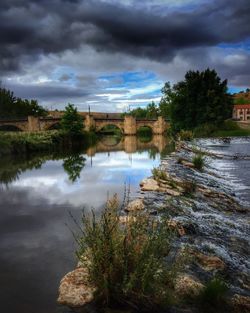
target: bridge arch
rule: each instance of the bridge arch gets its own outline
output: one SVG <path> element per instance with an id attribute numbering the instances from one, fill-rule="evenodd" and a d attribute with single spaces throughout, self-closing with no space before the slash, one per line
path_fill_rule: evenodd
<path id="1" fill-rule="evenodd" d="M 122 123 L 117 122 L 109 121 L 111 122 L 107 121 L 106 122 L 96 123 L 96 132 L 102 132 L 100 131 L 106 127 L 113 126 L 114 128 L 114 126 L 122 132 L 120 133 L 124 133 L 123 125 L 120 124 Z"/>
<path id="2" fill-rule="evenodd" d="M 6 131 L 4 132 L 8 131 L 17 132 L 24 131 L 26 130 L 24 126 L 23 128 L 23 126 L 10 123 L 8 123 L 0 125 L 0 131 Z"/>
<path id="3" fill-rule="evenodd" d="M 60 128 L 60 122 L 54 122 L 56 123 L 52 123 L 46 126 L 45 129 L 46 130 L 56 130 Z"/>

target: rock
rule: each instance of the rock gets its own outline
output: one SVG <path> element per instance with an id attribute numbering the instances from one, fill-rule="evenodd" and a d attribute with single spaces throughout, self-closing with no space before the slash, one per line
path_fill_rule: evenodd
<path id="1" fill-rule="evenodd" d="M 135 216 L 125 215 L 127 216 L 120 216 L 119 218 L 119 222 L 122 224 L 124 224 L 132 222 L 136 222 L 136 220 L 137 220 Z"/>
<path id="2" fill-rule="evenodd" d="M 190 168 L 194 168 L 194 164 L 188 161 L 184 160 L 182 160 L 181 163 L 183 165 Z"/>
<path id="3" fill-rule="evenodd" d="M 204 285 L 203 284 L 192 277 L 188 275 L 184 275 L 177 278 L 175 286 L 175 290 L 178 295 L 182 297 L 188 296 L 193 297 L 198 296 L 201 291 L 204 287 Z"/>
<path id="4" fill-rule="evenodd" d="M 242 296 L 242 295 L 237 294 L 233 296 L 232 301 L 233 306 L 234 310 L 235 313 L 249 313 L 250 311 L 250 297 L 246 296 Z"/>
<path id="5" fill-rule="evenodd" d="M 126 211 L 131 212 L 137 211 L 141 211 L 144 210 L 145 206 L 143 200 L 144 199 L 136 199 L 132 201 L 131 201 L 126 208 Z"/>
<path id="6" fill-rule="evenodd" d="M 141 190 L 144 191 L 159 191 L 159 186 L 157 181 L 151 178 L 146 178 L 148 179 L 143 179 L 141 183 L 140 184 Z"/>
<path id="7" fill-rule="evenodd" d="M 176 221 L 175 220 L 171 220 L 167 222 L 169 227 L 175 230 L 177 230 L 177 231 L 179 235 L 180 236 L 184 236 L 186 233 L 182 225 Z"/>
<path id="8" fill-rule="evenodd" d="M 87 268 L 80 267 L 69 273 L 64 276 L 60 283 L 59 290 L 59 296 L 57 300 L 58 304 L 65 305 L 71 307 L 81 307 L 93 301 L 94 297 L 94 293 L 96 289 L 90 284 L 89 280 L 89 276 Z"/>
<path id="9" fill-rule="evenodd" d="M 166 192 L 168 194 L 172 196 L 180 196 L 181 194 L 179 191 L 168 188 L 160 188 L 160 191 Z"/>
<path id="10" fill-rule="evenodd" d="M 191 253 L 194 255 L 196 259 L 199 264 L 205 271 L 224 270 L 226 265 L 225 264 L 219 257 L 215 256 L 209 256 L 202 253 L 196 252 Z"/>

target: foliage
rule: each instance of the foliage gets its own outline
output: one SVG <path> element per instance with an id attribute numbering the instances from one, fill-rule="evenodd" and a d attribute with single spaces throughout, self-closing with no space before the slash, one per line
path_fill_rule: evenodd
<path id="1" fill-rule="evenodd" d="M 219 278 L 214 278 L 208 282 L 205 287 L 201 292 L 199 296 L 200 303 L 201 303 L 203 307 L 208 306 L 212 306 L 213 308 L 222 306 L 225 304 L 226 300 L 226 294 L 228 290 L 228 286 L 227 285 L 224 281 Z"/>
<path id="2" fill-rule="evenodd" d="M 232 98 L 227 92 L 227 80 L 221 81 L 215 70 L 208 69 L 202 72 L 196 71 L 190 71 L 186 73 L 184 80 L 171 87 L 169 83 L 166 83 L 163 90 L 164 94 L 164 105 L 166 106 L 166 110 L 169 110 L 172 127 L 175 131 L 179 131 L 182 129 L 192 129 L 202 124 L 209 123 L 219 124 L 232 115 Z"/>
<path id="3" fill-rule="evenodd" d="M 76 106 L 75 108 L 73 104 L 68 104 L 65 108 L 65 112 L 60 122 L 61 128 L 62 130 L 71 135 L 78 135 L 82 134 L 83 128 L 83 120 L 81 116 L 82 115 L 79 115 Z"/>
<path id="4" fill-rule="evenodd" d="M 144 213 L 127 217 L 127 223 L 121 225 L 119 214 L 120 209 L 117 197 L 115 197 L 107 202 L 106 206 L 98 218 L 93 210 L 90 214 L 84 213 L 82 218 L 81 237 L 76 239 L 79 245 L 77 253 L 79 258 L 89 270 L 90 276 L 90 282 L 97 287 L 96 298 L 107 305 L 118 304 L 124 304 L 138 309 L 149 308 L 169 303 L 174 280 L 179 269 L 177 263 L 171 266 L 166 262 L 165 257 L 169 254 L 171 247 L 171 239 L 173 234 L 165 220 L 159 221 L 154 220 Z"/>
<path id="5" fill-rule="evenodd" d="M 192 131 L 186 130 L 182 130 L 179 132 L 179 136 L 180 140 L 186 141 L 190 141 L 192 140 L 194 136 Z"/>
<path id="6" fill-rule="evenodd" d="M 68 175 L 68 177 L 71 182 L 75 182 L 79 177 L 80 179 L 80 174 L 82 170 L 85 165 L 85 160 L 86 160 L 82 155 L 78 154 L 73 154 L 75 155 L 72 155 L 63 160 L 63 167 L 65 171 Z"/>
<path id="7" fill-rule="evenodd" d="M 159 179 L 167 181 L 168 179 L 167 173 L 166 172 L 162 170 L 157 168 L 153 168 L 152 171 L 153 178 L 156 180 L 160 180 Z"/>
<path id="8" fill-rule="evenodd" d="M 32 133 L 28 132 L 0 132 L 0 156 L 9 154 L 16 155 L 24 155 L 44 151 L 48 152 L 69 149 L 74 149 L 83 148 L 87 146 L 91 146 L 96 140 L 95 134 L 84 132 L 80 138 L 76 137 L 68 136 L 68 134 L 60 131 L 45 131 L 43 132 L 36 132 Z"/>
<path id="9" fill-rule="evenodd" d="M 194 167 L 195 168 L 199 170 L 200 171 L 202 170 L 205 164 L 205 159 L 203 155 L 202 154 L 198 154 L 194 156 L 192 160 Z"/>
<path id="10" fill-rule="evenodd" d="M 159 116 L 159 109 L 155 103 L 155 102 L 152 101 L 152 102 L 148 104 L 146 108 L 143 108 L 139 107 L 132 110 L 123 114 L 123 116 L 126 115 L 130 115 L 136 118 L 140 118 L 155 119 Z"/>
<path id="11" fill-rule="evenodd" d="M 227 120 L 220 124 L 221 125 L 207 124 L 201 125 L 195 128 L 194 131 L 194 136 L 197 137 L 222 137 L 241 136 L 249 136 L 250 134 L 250 128 L 248 129 L 242 129 L 237 123 L 237 122 L 231 120 Z"/>
<path id="12" fill-rule="evenodd" d="M 250 101 L 249 100 L 242 97 L 238 98 L 235 98 L 234 100 L 234 104 L 249 104 Z"/>
<path id="13" fill-rule="evenodd" d="M 46 116 L 48 112 L 41 106 L 39 106 L 36 100 L 30 100 L 18 98 L 14 96 L 13 92 L 4 88 L 0 88 L 0 117 L 8 118 L 16 118 L 27 117 L 28 115 L 37 116 Z"/>
<path id="14" fill-rule="evenodd" d="M 149 138 L 150 140 L 148 141 L 152 140 L 152 130 L 151 128 L 146 126 L 144 126 L 140 127 L 137 131 L 137 135 L 143 137 Z"/>
<path id="15" fill-rule="evenodd" d="M 105 126 L 98 132 L 101 134 L 109 135 L 111 134 L 119 136 L 123 135 L 122 134 L 122 133 L 121 129 L 114 125 L 110 124 Z"/>

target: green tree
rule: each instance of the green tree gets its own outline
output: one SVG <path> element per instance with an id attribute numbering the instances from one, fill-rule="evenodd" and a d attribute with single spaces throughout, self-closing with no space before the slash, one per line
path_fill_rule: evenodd
<path id="1" fill-rule="evenodd" d="M 39 116 L 46 116 L 48 111 L 41 106 L 39 106 L 36 100 L 30 100 L 18 98 L 15 97 L 12 91 L 9 90 L 0 86 L 0 116 L 3 117 L 27 117 L 28 115 Z"/>
<path id="2" fill-rule="evenodd" d="M 65 112 L 62 118 L 60 123 L 62 130 L 72 135 L 75 135 L 82 134 L 83 126 L 83 118 L 79 115 L 76 107 L 72 104 L 68 104 L 65 109 Z"/>
<path id="3" fill-rule="evenodd" d="M 192 129 L 200 125 L 208 123 L 219 124 L 232 115 L 232 107 L 233 101 L 231 96 L 227 92 L 227 80 L 221 81 L 215 70 L 208 69 L 202 72 L 196 71 L 191 71 L 187 72 L 183 81 L 179 82 L 172 87 L 168 84 L 165 85 L 164 92 L 164 98 L 169 108 L 170 117 L 173 130 L 178 131 L 182 129 Z"/>
<path id="4" fill-rule="evenodd" d="M 161 91 L 163 95 L 160 101 L 159 106 L 159 112 L 160 116 L 164 117 L 165 119 L 169 119 L 170 117 L 170 102 L 168 97 L 168 93 L 167 92 L 170 87 L 170 83 L 168 82 L 166 82 L 164 86 L 161 90 Z"/>
<path id="5" fill-rule="evenodd" d="M 152 102 L 148 104 L 146 109 L 147 111 L 146 116 L 149 120 L 150 119 L 153 118 L 151 119 L 157 118 L 159 114 L 159 110 L 154 101 L 152 101 Z"/>

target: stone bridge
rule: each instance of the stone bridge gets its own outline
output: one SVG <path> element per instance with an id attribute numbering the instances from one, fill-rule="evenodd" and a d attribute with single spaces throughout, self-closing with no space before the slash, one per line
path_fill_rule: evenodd
<path id="1" fill-rule="evenodd" d="M 42 118 L 32 116 L 28 116 L 28 118 L 26 119 L 6 119 L 0 120 L 0 130 L 5 128 L 8 127 L 12 127 L 17 129 L 18 130 L 27 132 L 31 132 L 44 131 L 52 129 L 57 125 L 58 125 L 61 119 L 62 118 Z"/>
<path id="2" fill-rule="evenodd" d="M 137 119 L 131 116 L 126 116 L 123 118 L 96 118 L 88 114 L 85 119 L 85 130 L 92 130 L 98 132 L 103 128 L 108 125 L 113 125 L 117 127 L 121 130 L 124 135 L 135 135 L 140 127 L 146 126 L 152 129 L 152 133 L 156 135 L 162 134 L 168 129 L 169 125 L 162 117 L 158 117 L 158 119 Z"/>
<path id="3" fill-rule="evenodd" d="M 121 130 L 124 135 L 135 135 L 140 127 L 145 126 L 152 128 L 152 134 L 163 134 L 169 126 L 167 122 L 160 116 L 157 120 L 149 119 L 136 119 L 131 116 L 125 116 L 125 118 L 98 118 L 94 116 L 88 114 L 86 115 L 83 123 L 86 131 L 92 130 L 98 132 L 104 127 L 108 125 L 115 125 Z M 55 126 L 59 124 L 61 117 L 47 117 L 45 118 L 30 116 L 26 119 L 0 120 L 0 130 L 7 127 L 13 127 L 19 130 L 29 132 L 46 131 L 55 128 Z"/>

